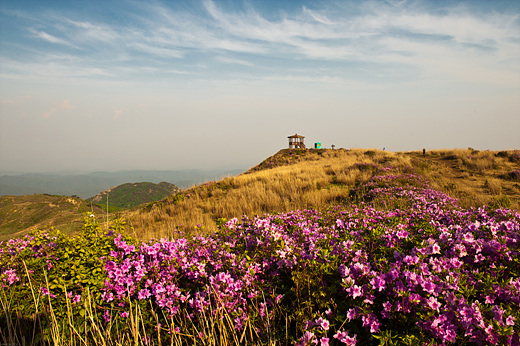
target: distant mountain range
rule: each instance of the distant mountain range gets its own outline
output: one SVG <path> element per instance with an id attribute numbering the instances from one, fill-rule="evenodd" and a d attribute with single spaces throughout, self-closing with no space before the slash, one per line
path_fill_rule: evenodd
<path id="1" fill-rule="evenodd" d="M 242 173 L 243 170 L 236 169 L 234 170 L 166 170 L 162 171 L 148 170 L 121 171 L 119 172 L 95 172 L 87 174 L 36 174 L 32 173 L 28 174 L 6 175 L 0 176 L 0 196 L 5 195 L 13 195 L 17 196 L 35 194 L 41 194 L 45 193 L 55 195 L 78 196 L 85 199 L 94 196 L 103 191 L 115 186 L 127 183 L 138 182 L 150 182 L 154 183 L 167 182 L 174 184 L 180 188 L 186 188 L 209 181 L 218 180 L 227 176 L 233 176 Z"/>

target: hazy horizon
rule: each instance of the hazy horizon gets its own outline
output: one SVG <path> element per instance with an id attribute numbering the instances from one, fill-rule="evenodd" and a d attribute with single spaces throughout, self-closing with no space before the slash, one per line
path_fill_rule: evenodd
<path id="1" fill-rule="evenodd" d="M 0 170 L 0 176 L 9 175 L 57 175 L 55 176 L 64 175 L 85 175 L 108 174 L 126 173 L 133 172 L 187 172 L 191 171 L 210 172 L 241 171 L 245 171 L 252 167 L 231 167 L 227 168 L 206 168 L 200 169 L 194 168 L 172 169 L 139 169 L 107 170 L 84 171 L 78 170 L 62 170 L 40 171 L 18 171 Z"/>
<path id="2" fill-rule="evenodd" d="M 464 148 L 499 150 L 520 149 L 520 1 L 437 1 L 429 0 L 319 1 L 234 1 L 134 1 L 86 2 L 26 0 L 0 2 L 0 172 L 28 172 L 161 170 L 250 168 L 287 146 L 287 135 L 303 134 L 308 148 L 318 141 L 326 148 L 373 148 L 400 151 Z"/>
<path id="3" fill-rule="evenodd" d="M 44 193 L 62 195 L 76 195 L 82 198 L 89 198 L 109 188 L 127 183 L 136 183 L 147 182 L 156 183 L 165 182 L 172 183 L 181 188 L 186 188 L 206 182 L 219 180 L 227 176 L 236 176 L 244 171 L 231 169 L 221 170 L 216 169 L 200 170 L 189 169 L 187 170 L 137 170 L 106 172 L 95 172 L 68 174 L 64 172 L 58 172 L 10 174 L 5 175 L 0 170 L 0 196 L 7 195 L 27 195 Z"/>

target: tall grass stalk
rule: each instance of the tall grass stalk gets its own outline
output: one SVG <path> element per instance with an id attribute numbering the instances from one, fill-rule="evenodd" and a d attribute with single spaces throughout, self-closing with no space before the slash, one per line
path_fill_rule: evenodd
<path id="1" fill-rule="evenodd" d="M 229 345 L 249 345 L 253 346 L 266 344 L 259 342 L 260 337 L 249 319 L 240 333 L 235 327 L 233 320 L 225 308 L 225 303 L 220 299 L 206 311 L 202 312 L 197 321 L 192 320 L 187 313 L 183 311 L 184 319 L 174 320 L 173 316 L 163 320 L 168 321 L 166 326 L 160 326 L 159 317 L 153 313 L 157 324 L 154 332 L 145 326 L 142 308 L 139 304 L 130 302 L 129 314 L 126 324 L 116 326 L 112 321 L 105 323 L 99 319 L 92 293 L 86 290 L 82 306 L 84 310 L 84 316 L 75 314 L 71 300 L 67 295 L 67 291 L 64 286 L 65 303 L 65 315 L 60 318 L 56 312 L 57 302 L 48 294 L 44 300 L 40 300 L 37 294 L 34 294 L 34 305 L 42 313 L 35 315 L 34 323 L 43 326 L 40 330 L 41 338 L 36 340 L 34 333 L 31 340 L 25 340 L 20 326 L 21 316 L 12 306 L 14 303 L 8 295 L 9 290 L 2 290 L 0 297 L 0 304 L 5 320 L 6 328 L 0 331 L 0 340 L 2 344 L 29 346 L 51 345 L 56 346 L 121 346 L 132 345 L 136 346 L 147 345 L 165 346 L 198 345 L 210 346 Z M 169 340 L 162 340 L 161 331 L 166 329 L 171 331 Z M 269 332 L 267 345 L 275 345 L 274 336 Z M 150 344 L 147 337 L 154 334 L 158 337 Z M 48 277 L 45 273 L 46 287 L 49 287 Z M 265 316 L 265 323 L 269 324 L 270 316 Z M 84 327 L 82 331 L 78 330 L 78 323 Z M 151 300 L 149 310 L 154 310 Z"/>
<path id="2" fill-rule="evenodd" d="M 5 290 L 1 290 L 0 303 L 4 312 L 5 318 L 5 329 L 0 327 L 0 334 L 1 338 L 3 344 L 12 343 L 17 343 L 18 341 L 16 337 L 15 338 L 16 332 L 12 329 L 16 328 L 12 319 L 12 312 L 10 307 L 12 302 L 12 296 L 8 298 Z"/>

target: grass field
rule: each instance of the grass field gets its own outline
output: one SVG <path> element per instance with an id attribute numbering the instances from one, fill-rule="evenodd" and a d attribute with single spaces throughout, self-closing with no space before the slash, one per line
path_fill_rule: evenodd
<path id="1" fill-rule="evenodd" d="M 433 187 L 459 199 L 461 206 L 468 208 L 485 205 L 520 209 L 520 180 L 516 172 L 520 171 L 520 151 L 508 151 L 498 152 L 466 150 L 444 150 L 428 151 L 423 157 L 422 152 L 395 153 L 376 150 L 357 149 L 351 150 L 305 150 L 293 149 L 281 151 L 241 175 L 192 187 L 157 203 L 153 203 L 144 208 L 134 210 L 126 216 L 138 238 L 145 239 L 173 236 L 180 231 L 200 233 L 202 224 L 206 233 L 216 231 L 219 220 L 235 217 L 285 212 L 292 210 L 312 208 L 324 209 L 338 205 L 348 205 L 356 201 L 352 191 L 355 187 L 368 181 L 376 170 L 384 166 L 409 167 L 430 179 Z"/>

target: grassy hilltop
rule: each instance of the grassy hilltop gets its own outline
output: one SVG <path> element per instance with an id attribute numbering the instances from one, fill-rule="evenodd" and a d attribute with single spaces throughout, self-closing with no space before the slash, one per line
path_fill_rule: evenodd
<path id="1" fill-rule="evenodd" d="M 207 183 L 184 190 L 157 203 L 150 203 L 145 207 L 131 212 L 126 215 L 137 236 L 143 239 L 171 236 L 181 229 L 200 233 L 201 224 L 209 232 L 216 230 L 219 219 L 277 213 L 300 209 L 330 207 L 358 202 L 360 191 L 354 192 L 355 188 L 371 179 L 374 173 L 384 166 L 408 167 L 431 180 L 432 187 L 457 198 L 462 207 L 476 207 L 484 205 L 520 209 L 520 151 L 478 151 L 470 149 L 439 150 L 429 151 L 424 155 L 420 152 L 392 152 L 362 149 L 346 150 L 306 149 L 284 149 L 239 176 L 229 177 L 216 182 Z"/>
<path id="2" fill-rule="evenodd" d="M 87 200 L 100 205 L 105 206 L 108 198 L 109 207 L 114 207 L 120 209 L 127 209 L 132 208 L 147 202 L 160 200 L 172 194 L 180 191 L 180 188 L 173 184 L 165 182 L 163 182 L 156 184 L 149 182 L 142 182 L 140 183 L 128 183 L 116 186 L 100 193 L 93 197 L 87 199 Z"/>
<path id="3" fill-rule="evenodd" d="M 76 196 L 68 196 L 44 194 L 37 194 L 21 196 L 14 196 L 8 195 L 0 196 L 0 240 L 22 236 L 37 229 L 45 229 L 54 227 L 67 234 L 72 234 L 82 229 L 83 225 L 83 219 L 86 213 L 92 214 L 101 219 L 118 217 L 114 212 L 118 213 L 125 209 L 135 207 L 141 204 L 160 200 L 180 190 L 176 185 L 165 182 L 157 184 L 147 182 L 141 183 L 131 183 L 123 184 L 102 192 L 91 198 L 84 200 Z M 107 214 L 107 195 L 109 199 Z"/>
<path id="4" fill-rule="evenodd" d="M 63 232 L 68 233 L 76 231 L 82 228 L 83 224 L 83 218 L 87 212 L 93 213 L 99 216 L 103 216 L 103 210 L 98 206 L 85 201 L 77 197 L 43 194 L 36 194 L 24 196 L 0 196 L 0 240 L 19 237 L 31 231 L 53 227 L 59 228 Z"/>

